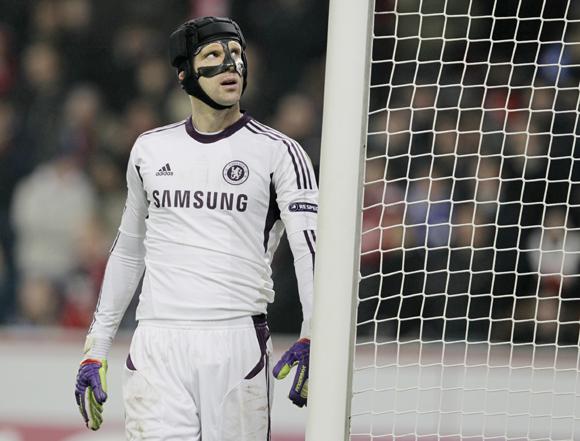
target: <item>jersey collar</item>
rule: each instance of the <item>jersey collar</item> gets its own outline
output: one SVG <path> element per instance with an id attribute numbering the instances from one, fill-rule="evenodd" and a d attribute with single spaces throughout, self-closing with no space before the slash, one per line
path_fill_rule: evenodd
<path id="1" fill-rule="evenodd" d="M 252 117 L 245 113 L 237 120 L 237 121 L 223 130 L 219 132 L 212 134 L 206 134 L 198 132 L 193 125 L 191 115 L 187 120 L 185 126 L 186 130 L 190 137 L 201 143 L 212 143 L 226 138 L 230 136 L 239 130 L 247 124 L 252 118 Z"/>

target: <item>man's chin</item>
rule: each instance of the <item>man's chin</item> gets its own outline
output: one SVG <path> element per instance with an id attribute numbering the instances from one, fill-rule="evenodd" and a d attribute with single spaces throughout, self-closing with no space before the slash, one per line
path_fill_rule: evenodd
<path id="1" fill-rule="evenodd" d="M 218 93 L 220 94 L 209 93 L 208 95 L 210 99 L 216 103 L 221 106 L 228 107 L 228 108 L 234 106 L 240 102 L 240 93 Z M 199 98 L 196 99 L 202 102 Z M 196 98 L 195 96 L 191 98 Z"/>
<path id="2" fill-rule="evenodd" d="M 227 99 L 227 98 L 220 99 L 216 99 L 215 102 L 223 106 L 230 107 L 231 107 L 239 103 L 240 97 L 235 97 L 237 98 L 231 98 Z"/>

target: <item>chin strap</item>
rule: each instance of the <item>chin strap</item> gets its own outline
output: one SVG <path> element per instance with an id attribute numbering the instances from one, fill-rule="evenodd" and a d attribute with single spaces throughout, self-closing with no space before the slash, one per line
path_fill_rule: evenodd
<path id="1" fill-rule="evenodd" d="M 209 106 L 217 110 L 222 110 L 231 108 L 234 105 L 226 106 L 222 105 L 216 102 L 210 97 L 207 94 L 202 88 L 199 82 L 197 77 L 193 75 L 188 75 L 186 72 L 186 76 L 182 82 L 181 80 L 181 85 L 187 94 L 193 96 L 197 98 Z"/>

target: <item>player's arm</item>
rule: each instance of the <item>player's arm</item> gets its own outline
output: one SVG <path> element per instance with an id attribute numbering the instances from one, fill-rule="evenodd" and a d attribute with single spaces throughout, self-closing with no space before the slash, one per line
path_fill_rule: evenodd
<path id="1" fill-rule="evenodd" d="M 133 149 L 127 169 L 127 200 L 118 234 L 111 249 L 94 317 L 85 342 L 84 356 L 78 371 L 75 389 L 75 397 L 86 426 L 96 431 L 102 423 L 102 406 L 107 397 L 106 384 L 107 356 L 116 332 L 143 274 L 145 250 L 143 242 L 145 234 L 145 221 L 148 206 L 138 166 L 135 162 Z"/>
<path id="2" fill-rule="evenodd" d="M 293 367 L 297 367 L 289 397 L 293 403 L 302 408 L 307 402 L 310 340 L 310 322 L 312 311 L 313 281 L 316 241 L 316 220 L 318 208 L 318 190 L 311 162 L 304 150 L 296 143 L 291 143 L 282 157 L 273 176 L 281 218 L 283 220 L 294 259 L 294 264 L 303 316 L 300 339 L 289 348 L 274 368 L 274 376 L 279 379 L 286 377 Z"/>

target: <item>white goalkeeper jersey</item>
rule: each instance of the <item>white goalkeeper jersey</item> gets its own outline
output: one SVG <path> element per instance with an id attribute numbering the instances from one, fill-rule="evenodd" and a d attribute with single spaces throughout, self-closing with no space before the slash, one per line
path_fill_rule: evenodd
<path id="1" fill-rule="evenodd" d="M 304 319 L 309 321 L 311 308 L 318 190 L 310 159 L 298 143 L 244 114 L 238 121 L 223 131 L 215 134 L 202 134 L 194 128 L 191 119 L 147 132 L 140 136 L 132 149 L 127 170 L 128 196 L 118 235 L 143 240 L 145 268 L 137 312 L 137 320 L 220 320 L 266 312 L 267 304 L 275 299 L 270 266 L 274 252 L 285 229 L 289 238 L 294 256 Z M 133 295 L 135 276 L 121 287 L 114 281 L 119 269 L 113 268 L 110 258 L 90 335 L 112 336 L 115 332 L 129 301 L 114 298 Z M 120 252 L 124 260 L 134 258 Z M 110 254 L 115 255 L 117 243 Z"/>

